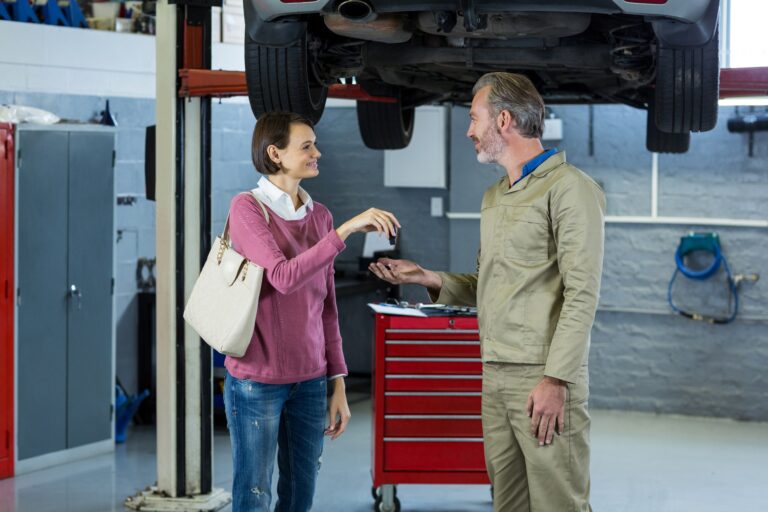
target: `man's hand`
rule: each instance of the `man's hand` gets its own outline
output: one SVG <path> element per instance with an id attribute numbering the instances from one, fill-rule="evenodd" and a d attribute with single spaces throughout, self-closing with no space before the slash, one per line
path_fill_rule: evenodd
<path id="1" fill-rule="evenodd" d="M 351 416 L 351 413 L 346 398 L 344 377 L 339 377 L 330 382 L 334 387 L 334 391 L 331 396 L 328 403 L 329 423 L 325 430 L 325 435 L 330 436 L 333 441 L 340 436 L 345 430 Z"/>
<path id="2" fill-rule="evenodd" d="M 531 432 L 533 436 L 538 438 L 539 446 L 552 444 L 554 433 L 562 434 L 564 430 L 564 412 L 567 389 L 565 382 L 554 378 L 545 376 L 534 388 L 529 395 L 526 404 L 526 411 L 531 420 Z"/>
<path id="3" fill-rule="evenodd" d="M 372 262 L 369 266 L 369 270 L 379 278 L 393 284 L 416 284 L 424 286 L 431 289 L 438 290 L 442 287 L 442 280 L 438 274 L 432 271 L 423 268 L 411 261 L 407 260 L 398 260 L 387 258 L 381 258 L 375 262 Z"/>

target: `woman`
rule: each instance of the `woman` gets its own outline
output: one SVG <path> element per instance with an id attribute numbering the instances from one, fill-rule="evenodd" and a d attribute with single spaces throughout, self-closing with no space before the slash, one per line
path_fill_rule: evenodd
<path id="1" fill-rule="evenodd" d="M 252 156 L 255 167 L 263 176 L 251 194 L 239 194 L 232 201 L 230 211 L 230 234 L 233 246 L 251 261 L 265 269 L 254 333 L 248 349 L 241 358 L 226 357 L 227 378 L 224 397 L 233 455 L 233 512 L 268 511 L 271 503 L 271 480 L 276 450 L 279 470 L 276 511 L 304 512 L 311 507 L 325 434 L 336 440 L 344 431 L 351 416 L 345 394 L 344 378 L 347 373 L 339 330 L 334 288 L 333 260 L 345 247 L 344 240 L 354 232 L 378 231 L 393 236 L 399 223 L 391 213 L 373 208 L 351 219 L 334 229 L 331 215 L 327 208 L 311 199 L 299 182 L 319 175 L 317 162 L 321 155 L 317 148 L 312 124 L 301 116 L 289 113 L 268 113 L 259 118 L 253 134 Z M 330 421 L 326 425 L 326 382 L 334 388 L 327 406 Z"/>

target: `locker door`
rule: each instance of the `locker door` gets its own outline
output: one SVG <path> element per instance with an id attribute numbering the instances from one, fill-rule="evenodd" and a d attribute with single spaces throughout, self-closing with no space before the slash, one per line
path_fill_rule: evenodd
<path id="1" fill-rule="evenodd" d="M 74 447 L 111 438 L 111 396 L 115 393 L 112 378 L 112 317 L 113 177 L 112 159 L 114 135 L 110 133 L 71 131 L 69 142 L 69 251 L 68 287 L 76 286 L 77 292 L 69 299 L 67 396 L 68 412 L 67 447 Z"/>
<path id="2" fill-rule="evenodd" d="M 67 271 L 68 136 L 65 131 L 20 130 L 18 134 L 20 157 L 17 164 L 18 204 L 18 330 L 18 393 L 18 459 L 22 459 L 66 449 Z"/>
<path id="3" fill-rule="evenodd" d="M 13 336 L 13 307 L 14 285 L 13 277 L 14 269 L 14 150 L 12 126 L 8 124 L 0 124 L 0 478 L 12 476 L 14 472 L 13 438 L 14 410 L 13 398 L 14 390 Z"/>

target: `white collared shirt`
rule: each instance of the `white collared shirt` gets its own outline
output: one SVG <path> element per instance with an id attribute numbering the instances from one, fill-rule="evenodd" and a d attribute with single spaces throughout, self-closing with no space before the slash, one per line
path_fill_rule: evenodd
<path id="1" fill-rule="evenodd" d="M 288 193 L 282 190 L 266 178 L 263 175 L 257 183 L 258 187 L 252 190 L 252 193 L 278 216 L 285 220 L 300 220 L 304 218 L 313 207 L 313 203 L 309 194 L 303 188 L 299 187 L 298 195 L 303 204 L 297 209 L 294 206 L 293 201 Z"/>

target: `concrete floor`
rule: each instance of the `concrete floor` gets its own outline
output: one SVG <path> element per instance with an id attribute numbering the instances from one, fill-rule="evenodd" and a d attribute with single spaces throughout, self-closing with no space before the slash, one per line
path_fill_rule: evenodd
<path id="1" fill-rule="evenodd" d="M 735 510 L 768 511 L 768 424 L 735 422 L 728 420 L 607 411 L 593 411 L 592 506 L 596 512 L 719 512 Z M 94 512 L 123 511 L 124 499 L 154 482 L 156 473 L 154 452 L 155 438 L 153 428 L 133 427 L 126 444 L 118 445 L 113 453 L 0 481 L 0 512 Z M 365 395 L 352 396 L 352 421 L 347 433 L 337 441 L 327 442 L 313 510 L 352 512 L 372 511 L 370 468 L 371 404 Z M 397 488 L 404 511 L 476 512 L 492 510 L 488 486 L 403 486 Z M 219 428 L 215 434 L 214 486 L 229 489 L 232 480 L 227 430 Z"/>

